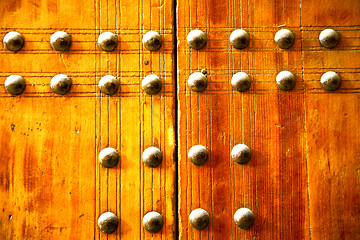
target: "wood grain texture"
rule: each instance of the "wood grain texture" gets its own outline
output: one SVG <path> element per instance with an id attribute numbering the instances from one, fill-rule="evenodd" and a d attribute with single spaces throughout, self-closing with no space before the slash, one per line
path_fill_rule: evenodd
<path id="1" fill-rule="evenodd" d="M 24 35 L 26 43 L 21 51 L 13 54 L 2 47 L 0 51 L 0 65 L 1 89 L 0 95 L 2 142 L 0 150 L 0 203 L 1 207 L 0 222 L 0 239 L 175 239 L 175 128 L 175 107 L 174 103 L 175 79 L 172 73 L 174 69 L 173 26 L 173 2 L 169 0 L 135 1 L 127 0 L 117 1 L 113 0 L 81 1 L 57 0 L 31 1 L 0 1 L 0 31 L 1 39 L 9 30 L 16 30 Z M 71 34 L 73 42 L 69 52 L 57 53 L 51 49 L 49 42 L 51 34 L 58 30 L 64 30 Z M 72 79 L 74 84 L 69 94 L 62 96 L 53 95 L 49 86 L 51 78 L 58 73 L 68 74 Z M 17 97 L 11 97 L 3 87 L 4 81 L 9 74 L 22 75 L 28 83 L 24 93 Z M 148 211 L 157 211 L 164 216 L 164 225 L 160 233 L 150 234 L 142 228 L 142 218 Z M 97 226 L 97 218 L 106 210 L 115 213 L 120 219 L 118 229 L 110 235 L 100 232 Z M 163 153 L 163 163 L 157 168 L 149 168 L 142 163 L 141 154 L 148 146 L 158 146 Z M 119 41 L 118 49 L 112 53 L 101 52 L 97 45 L 97 37 L 106 30 L 117 34 Z M 104 147 L 112 147 L 118 150 L 121 159 L 115 168 L 108 169 L 98 163 L 98 154 Z M 163 87 L 160 94 L 150 96 L 144 93 L 141 87 L 141 81 L 147 74 L 156 74 L 162 79 Z M 142 36 L 149 30 L 156 30 L 162 35 L 164 43 L 159 51 L 151 53 L 142 46 Z M 100 93 L 97 85 L 101 77 L 110 74 L 116 76 L 121 83 L 117 94 L 110 96 Z M 143 60 L 148 60 L 149 64 L 145 65 Z"/>

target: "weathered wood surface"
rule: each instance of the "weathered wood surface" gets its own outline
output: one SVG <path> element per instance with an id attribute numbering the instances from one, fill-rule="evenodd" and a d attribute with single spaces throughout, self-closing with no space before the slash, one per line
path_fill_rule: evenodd
<path id="1" fill-rule="evenodd" d="M 30 1 L 0 1 L 0 40 L 9 30 L 16 30 L 24 35 L 26 43 L 21 51 L 13 54 L 2 47 L 0 51 L 0 76 L 1 80 L 0 99 L 1 112 L 0 183 L 0 239 L 173 239 L 175 232 L 175 161 L 174 96 L 175 86 L 173 52 L 173 2 L 169 0 L 136 1 L 128 0 L 73 1 L 67 0 Z M 61 54 L 52 50 L 49 43 L 50 35 L 57 30 L 64 30 L 71 34 L 73 42 L 70 51 Z M 58 73 L 68 74 L 72 79 L 74 84 L 69 94 L 62 96 L 54 95 L 49 86 L 51 78 Z M 153 235 L 145 231 L 142 226 L 142 218 L 148 211 L 159 211 L 164 217 L 164 225 L 161 232 Z M 25 92 L 17 97 L 11 97 L 4 89 L 3 84 L 7 76 L 12 74 L 22 75 L 26 79 L 27 85 Z M 121 219 L 117 231 L 109 235 L 98 231 L 97 219 L 104 211 L 111 211 Z M 141 157 L 142 151 L 152 145 L 159 147 L 165 155 L 162 164 L 154 169 L 144 166 Z M 109 146 L 118 149 L 121 159 L 115 168 L 107 169 L 98 164 L 97 156 L 102 149 Z M 101 52 L 97 46 L 97 38 L 103 31 L 111 31 L 117 34 L 119 41 L 118 50 L 110 53 Z M 142 78 L 151 73 L 159 75 L 163 83 L 162 91 L 159 95 L 150 96 L 143 93 L 141 86 Z M 97 84 L 101 77 L 108 74 L 116 75 L 120 82 L 119 92 L 109 97 L 100 93 Z M 160 50 L 152 53 L 143 48 L 141 41 L 142 35 L 150 30 L 156 30 L 162 35 L 164 42 Z M 145 65 L 143 60 L 148 60 L 149 64 Z"/>

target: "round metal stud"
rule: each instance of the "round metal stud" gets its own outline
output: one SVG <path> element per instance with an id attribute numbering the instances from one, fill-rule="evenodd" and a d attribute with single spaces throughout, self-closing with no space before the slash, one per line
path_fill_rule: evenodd
<path id="1" fill-rule="evenodd" d="M 63 31 L 58 31 L 54 33 L 53 33 L 50 39 L 50 43 L 52 48 L 57 51 L 65 51 L 69 49 L 71 44 L 71 35 Z"/>
<path id="2" fill-rule="evenodd" d="M 24 78 L 18 75 L 12 75 L 6 78 L 4 85 L 7 92 L 12 95 L 18 95 L 24 92 L 24 91 L 26 87 L 26 83 Z"/>
<path id="3" fill-rule="evenodd" d="M 196 145 L 191 147 L 188 153 L 188 157 L 192 163 L 199 166 L 203 164 L 207 161 L 209 153 L 207 148 L 201 145 Z"/>
<path id="4" fill-rule="evenodd" d="M 251 227 L 254 223 L 255 219 L 255 215 L 254 214 L 250 209 L 246 208 L 241 208 L 237 210 L 234 215 L 234 221 L 236 225 L 242 229 L 247 229 Z"/>
<path id="5" fill-rule="evenodd" d="M 208 213 L 203 209 L 199 208 L 194 210 L 193 210 L 190 215 L 189 218 L 191 225 L 196 229 L 200 230 L 205 228 L 208 226 L 210 219 L 210 217 Z"/>
<path id="6" fill-rule="evenodd" d="M 288 91 L 294 88 L 296 82 L 296 78 L 294 74 L 288 71 L 281 71 L 276 77 L 276 83 L 277 85 L 281 90 Z"/>
<path id="7" fill-rule="evenodd" d="M 143 227 L 148 231 L 152 233 L 155 233 L 160 231 L 163 226 L 163 219 L 162 215 L 157 212 L 148 212 L 143 218 Z"/>
<path id="8" fill-rule="evenodd" d="M 119 155 L 117 151 L 113 148 L 107 147 L 109 148 L 105 148 L 100 152 L 98 157 L 100 162 L 104 167 L 111 168 L 115 166 L 118 162 L 119 160 Z"/>
<path id="9" fill-rule="evenodd" d="M 207 42 L 207 37 L 205 33 L 200 30 L 193 30 L 188 34 L 187 39 L 188 45 L 192 48 L 196 50 L 200 50 L 200 49 L 204 48 Z"/>
<path id="10" fill-rule="evenodd" d="M 288 49 L 294 44 L 295 38 L 294 33 L 287 29 L 280 29 L 275 35 L 274 39 L 277 45 L 282 49 Z"/>
<path id="11" fill-rule="evenodd" d="M 50 87 L 54 93 L 61 95 L 64 95 L 68 93 L 69 92 L 72 85 L 72 79 L 66 75 L 64 74 L 60 74 L 56 75 L 52 78 L 50 83 Z"/>
<path id="12" fill-rule="evenodd" d="M 147 76 L 142 80 L 142 87 L 145 92 L 150 95 L 154 95 L 160 92 L 162 87 L 162 83 L 160 79 L 157 75 L 152 74 Z"/>
<path id="13" fill-rule="evenodd" d="M 143 37 L 142 41 L 144 46 L 147 50 L 154 51 L 159 50 L 162 44 L 162 38 L 160 34 L 158 32 L 154 31 L 148 31 Z"/>
<path id="14" fill-rule="evenodd" d="M 3 41 L 3 45 L 10 51 L 16 52 L 22 49 L 23 46 L 25 42 L 23 35 L 15 31 L 11 31 L 13 32 L 9 32 L 4 36 Z"/>
<path id="15" fill-rule="evenodd" d="M 109 234 L 110 233 L 114 232 L 117 229 L 119 221 L 118 217 L 113 213 L 109 212 L 104 212 L 106 213 L 101 214 L 99 218 L 98 219 L 98 226 L 101 231 Z"/>
<path id="16" fill-rule="evenodd" d="M 238 145 L 234 146 L 231 152 L 232 159 L 237 163 L 240 164 L 244 164 L 248 163 L 251 159 L 252 155 L 252 151 L 251 150 L 247 145 L 243 144 L 236 144 Z"/>
<path id="17" fill-rule="evenodd" d="M 150 147 L 145 150 L 144 151 L 142 155 L 143 162 L 148 166 L 151 167 L 156 167 L 160 165 L 162 161 L 162 156 L 163 158 L 162 152 L 156 147 Z"/>
<path id="18" fill-rule="evenodd" d="M 232 32 L 230 36 L 230 42 L 233 47 L 237 49 L 242 49 L 246 48 L 249 44 L 250 40 L 250 36 L 249 35 L 245 30 L 241 29 L 237 29 Z"/>
<path id="19" fill-rule="evenodd" d="M 337 90 L 340 86 L 341 82 L 341 78 L 340 77 L 337 73 L 332 71 L 327 71 L 329 72 L 324 73 L 321 78 L 320 82 L 321 82 L 323 88 L 328 91 L 332 91 Z"/>
<path id="20" fill-rule="evenodd" d="M 332 29 L 326 29 L 322 31 L 319 36 L 319 41 L 321 46 L 327 48 L 332 48 L 336 47 L 339 42 L 340 38 L 340 36 L 338 32 Z"/>
<path id="21" fill-rule="evenodd" d="M 201 92 L 205 90 L 207 86 L 207 76 L 204 74 L 200 72 L 196 72 L 190 75 L 188 80 L 188 84 L 191 90 L 197 92 Z"/>
<path id="22" fill-rule="evenodd" d="M 251 79 L 250 79 L 249 75 L 244 72 L 239 72 L 235 74 L 234 74 L 231 80 L 232 88 L 233 86 L 234 90 L 241 92 L 243 92 L 247 91 L 250 87 L 251 83 Z"/>
<path id="23" fill-rule="evenodd" d="M 119 87 L 119 81 L 114 76 L 110 75 L 105 75 L 107 76 L 102 77 L 99 82 L 99 87 L 101 92 L 108 95 L 111 95 L 117 92 Z"/>
<path id="24" fill-rule="evenodd" d="M 103 32 L 98 38 L 98 44 L 101 50 L 105 51 L 110 52 L 116 49 L 118 44 L 118 40 L 116 35 L 110 32 Z"/>

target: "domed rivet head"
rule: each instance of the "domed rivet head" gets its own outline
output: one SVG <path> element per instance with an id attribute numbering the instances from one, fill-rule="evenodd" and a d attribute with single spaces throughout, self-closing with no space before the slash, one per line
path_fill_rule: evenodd
<path id="1" fill-rule="evenodd" d="M 156 147 L 150 147 L 145 150 L 144 151 L 142 155 L 143 162 L 148 166 L 151 167 L 156 167 L 160 165 L 162 161 L 162 156 L 163 158 L 162 152 Z"/>
<path id="2" fill-rule="evenodd" d="M 163 225 L 163 219 L 162 215 L 157 212 L 148 212 L 143 218 L 143 227 L 148 231 L 152 233 L 155 233 L 160 231 Z"/>
<path id="3" fill-rule="evenodd" d="M 333 91 L 338 89 L 339 88 L 341 83 L 341 79 L 339 75 L 335 72 L 331 71 L 324 73 L 321 78 L 320 82 L 321 82 L 323 88 L 328 91 Z"/>
<path id="4" fill-rule="evenodd" d="M 246 48 L 249 44 L 250 40 L 250 36 L 249 35 L 246 31 L 241 29 L 237 29 L 232 32 L 230 36 L 230 42 L 233 47 L 237 49 L 242 49 Z"/>
<path id="5" fill-rule="evenodd" d="M 207 42 L 207 37 L 205 33 L 200 30 L 193 30 L 188 34 L 187 39 L 188 45 L 192 48 L 196 50 L 200 50 L 200 49 L 204 48 Z"/>
<path id="6" fill-rule="evenodd" d="M 159 50 L 162 44 L 162 38 L 160 34 L 158 32 L 154 31 L 148 31 L 143 37 L 142 41 L 144 46 L 147 50 L 154 51 Z"/>
<path id="7" fill-rule="evenodd" d="M 190 215 L 189 218 L 191 225 L 196 229 L 200 230 L 205 228 L 208 226 L 210 219 L 210 217 L 208 213 L 203 209 L 199 208 L 194 210 L 193 210 Z"/>
<path id="8" fill-rule="evenodd" d="M 103 32 L 98 38 L 98 44 L 101 50 L 105 51 L 110 52 L 116 49 L 118 44 L 118 40 L 116 35 L 110 32 Z"/>
<path id="9" fill-rule="evenodd" d="M 231 82 L 233 89 L 240 92 L 244 92 L 248 90 L 249 89 L 251 84 L 251 80 L 248 74 L 247 74 L 243 72 L 239 72 L 235 74 L 234 74 L 231 80 Z"/>
<path id="10" fill-rule="evenodd" d="M 288 91 L 294 88 L 296 81 L 296 79 L 294 74 L 288 71 L 281 71 L 276 77 L 276 83 L 277 85 L 281 90 Z"/>
<path id="11" fill-rule="evenodd" d="M 102 77 L 99 82 L 99 87 L 101 92 L 108 95 L 111 95 L 117 92 L 119 87 L 119 81 L 114 76 L 110 75 L 105 75 L 107 76 Z"/>
<path id="12" fill-rule="evenodd" d="M 157 75 L 152 74 L 145 77 L 142 81 L 142 87 L 144 91 L 148 94 L 152 95 L 156 94 L 160 92 L 162 87 L 162 83 L 160 79 Z"/>
<path id="13" fill-rule="evenodd" d="M 4 85 L 7 92 L 12 95 L 17 95 L 22 94 L 26 87 L 26 83 L 24 78 L 18 75 L 12 75 L 6 78 Z"/>
<path id="14" fill-rule="evenodd" d="M 251 150 L 247 145 L 243 144 L 239 144 L 235 146 L 234 146 L 231 152 L 232 159 L 237 163 L 240 164 L 245 164 L 249 162 L 251 160 L 252 154 Z"/>
<path id="15" fill-rule="evenodd" d="M 69 92 L 72 85 L 72 79 L 66 75 L 62 74 L 57 74 L 59 75 L 56 75 L 52 78 L 50 83 L 50 87 L 54 93 L 61 95 L 64 95 L 68 93 Z"/>
<path id="16" fill-rule="evenodd" d="M 236 225 L 242 229 L 247 229 L 251 227 L 254 223 L 255 218 L 254 214 L 250 209 L 246 208 L 241 208 L 237 210 L 234 215 L 234 221 Z"/>
<path id="17" fill-rule="evenodd" d="M 284 49 L 288 49 L 294 44 L 295 38 L 294 34 L 289 30 L 287 29 L 281 29 L 276 33 L 274 38 L 275 42 L 278 46 L 279 48 Z"/>
<path id="18" fill-rule="evenodd" d="M 13 31 L 11 32 L 9 32 L 4 36 L 3 41 L 3 45 L 10 51 L 16 52 L 22 49 L 23 46 L 25 41 L 23 35 L 17 32 Z"/>
<path id="19" fill-rule="evenodd" d="M 201 145 L 196 145 L 191 147 L 188 153 L 188 157 L 192 163 L 199 166 L 203 164 L 207 161 L 208 157 L 209 154 L 208 149 Z"/>
<path id="20" fill-rule="evenodd" d="M 319 36 L 319 41 L 321 46 L 327 48 L 332 48 L 336 47 L 340 39 L 340 36 L 338 32 L 332 29 L 326 29 L 322 31 Z"/>
<path id="21" fill-rule="evenodd" d="M 118 162 L 119 160 L 119 156 L 118 151 L 113 148 L 107 147 L 109 148 L 104 148 L 99 154 L 98 159 L 99 157 L 99 162 L 105 167 L 110 168 L 114 167 Z"/>
<path id="22" fill-rule="evenodd" d="M 52 48 L 57 51 L 65 51 L 69 49 L 71 44 L 71 35 L 63 31 L 58 31 L 54 33 L 53 33 L 50 39 L 50 43 Z"/>
<path id="23" fill-rule="evenodd" d="M 101 231 L 109 234 L 110 233 L 114 232 L 117 229 L 119 221 L 118 217 L 114 214 L 110 212 L 106 212 L 102 214 L 101 214 L 99 218 L 98 219 L 98 226 Z"/>
<path id="24" fill-rule="evenodd" d="M 205 90 L 207 86 L 207 76 L 204 74 L 200 72 L 196 72 L 190 75 L 188 80 L 188 84 L 191 90 L 197 92 L 201 92 Z"/>

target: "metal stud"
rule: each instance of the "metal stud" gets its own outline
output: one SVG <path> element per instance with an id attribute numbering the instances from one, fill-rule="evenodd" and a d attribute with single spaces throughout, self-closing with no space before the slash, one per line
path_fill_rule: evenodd
<path id="1" fill-rule="evenodd" d="M 332 71 L 327 71 L 329 72 L 324 73 L 321 78 L 320 82 L 321 82 L 323 88 L 328 91 L 332 91 L 337 90 L 340 86 L 341 82 L 341 78 L 340 77 L 337 73 Z"/>
<path id="2" fill-rule="evenodd" d="M 118 40 L 116 35 L 110 32 L 103 32 L 98 38 L 98 44 L 101 50 L 105 51 L 110 52 L 116 49 L 118 44 Z"/>
<path id="3" fill-rule="evenodd" d="M 200 30 L 193 30 L 188 34 L 187 39 L 188 45 L 192 48 L 196 50 L 200 50 L 200 49 L 204 48 L 207 42 L 207 37 L 205 33 Z"/>
<path id="4" fill-rule="evenodd" d="M 111 212 L 106 212 L 102 214 L 101 214 L 99 218 L 98 219 L 98 226 L 101 231 L 109 234 L 110 233 L 114 232 L 117 229 L 119 221 L 118 217 L 113 213 Z"/>
<path id="5" fill-rule="evenodd" d="M 230 36 L 230 42 L 233 47 L 237 49 L 242 49 L 246 48 L 249 44 L 250 40 L 250 36 L 249 35 L 245 30 L 241 29 L 237 29 L 232 32 Z"/>
<path id="6" fill-rule="evenodd" d="M 98 157 L 100 162 L 104 167 L 111 168 L 115 166 L 118 162 L 119 160 L 119 155 L 117 151 L 113 148 L 107 147 L 109 148 L 105 148 L 100 152 Z"/>
<path id="7" fill-rule="evenodd" d="M 110 75 L 105 75 L 107 76 L 102 77 L 99 82 L 99 87 L 101 92 L 108 95 L 111 95 L 117 92 L 119 87 L 119 81 L 114 76 Z"/>
<path id="8" fill-rule="evenodd" d="M 26 83 L 24 78 L 18 75 L 12 75 L 6 78 L 4 85 L 7 92 L 12 95 L 17 95 L 22 94 L 26 87 Z"/>
<path id="9" fill-rule="evenodd" d="M 294 74 L 288 71 L 281 71 L 276 77 L 276 83 L 277 85 L 281 90 L 288 91 L 294 88 L 296 82 L 296 78 Z"/>
<path id="10" fill-rule="evenodd" d="M 234 146 L 231 152 L 232 159 L 237 163 L 240 164 L 244 164 L 248 163 L 251 159 L 252 155 L 252 151 L 251 150 L 247 145 L 243 144 L 236 144 L 238 145 Z"/>
<path id="11" fill-rule="evenodd" d="M 234 221 L 236 225 L 242 229 L 247 229 L 251 227 L 254 223 L 255 219 L 255 215 L 254 214 L 250 209 L 246 208 L 241 208 L 237 210 L 234 215 Z"/>
<path id="12" fill-rule="evenodd" d="M 319 41 L 321 46 L 327 48 L 332 48 L 336 47 L 340 39 L 340 36 L 338 32 L 332 29 L 326 29 L 322 31 L 319 36 Z"/>
<path id="13" fill-rule="evenodd" d="M 57 51 L 65 51 L 69 49 L 71 44 L 71 35 L 63 31 L 58 31 L 54 33 L 53 33 L 50 39 L 50 43 L 52 48 Z"/>
<path id="14" fill-rule="evenodd" d="M 162 87 L 162 83 L 160 79 L 157 75 L 152 74 L 147 76 L 142 80 L 142 87 L 143 89 L 147 94 L 154 95 L 160 92 Z"/>
<path id="15" fill-rule="evenodd" d="M 203 229 L 207 227 L 210 221 L 210 217 L 208 213 L 203 209 L 199 208 L 194 210 L 193 210 L 190 215 L 189 218 L 191 224 L 194 228 L 199 230 Z"/>
<path id="16" fill-rule="evenodd" d="M 243 92 L 247 91 L 250 87 L 251 83 L 251 79 L 250 79 L 249 75 L 244 72 L 239 72 L 235 74 L 234 74 L 231 80 L 232 88 L 233 86 L 234 90 L 241 92 Z"/>
<path id="17" fill-rule="evenodd" d="M 162 156 L 163 158 L 162 152 L 156 147 L 150 147 L 145 150 L 144 151 L 142 155 L 143 162 L 148 166 L 151 167 L 156 167 L 160 165 L 162 161 Z"/>
<path id="18" fill-rule="evenodd" d="M 196 145 L 191 147 L 188 153 L 188 157 L 192 163 L 199 166 L 203 164 L 207 161 L 209 153 L 207 148 L 201 145 Z"/>
<path id="19" fill-rule="evenodd" d="M 282 49 L 288 49 L 294 44 L 295 38 L 294 33 L 287 29 L 280 29 L 275 35 L 274 39 L 277 45 Z"/>
<path id="20" fill-rule="evenodd" d="M 50 83 L 50 87 L 54 93 L 61 95 L 64 95 L 68 93 L 69 92 L 72 85 L 72 79 L 66 75 L 64 74 L 60 74 L 56 75 L 52 78 Z"/>
<path id="21" fill-rule="evenodd" d="M 197 92 L 201 92 L 205 90 L 207 86 L 207 76 L 204 74 L 200 72 L 196 72 L 190 75 L 188 80 L 188 84 L 191 90 Z"/>
<path id="22" fill-rule="evenodd" d="M 10 51 L 16 52 L 22 49 L 23 46 L 25 42 L 23 35 L 15 31 L 11 31 L 13 32 L 9 32 L 4 36 L 3 41 L 3 45 Z"/>
<path id="23" fill-rule="evenodd" d="M 162 215 L 157 212 L 148 212 L 143 218 L 143 227 L 148 231 L 152 233 L 155 233 L 160 231 L 163 226 L 163 219 Z"/>
<path id="24" fill-rule="evenodd" d="M 162 38 L 160 34 L 158 32 L 154 31 L 148 31 L 143 37 L 142 41 L 144 46 L 147 50 L 154 51 L 159 50 L 162 44 Z"/>

